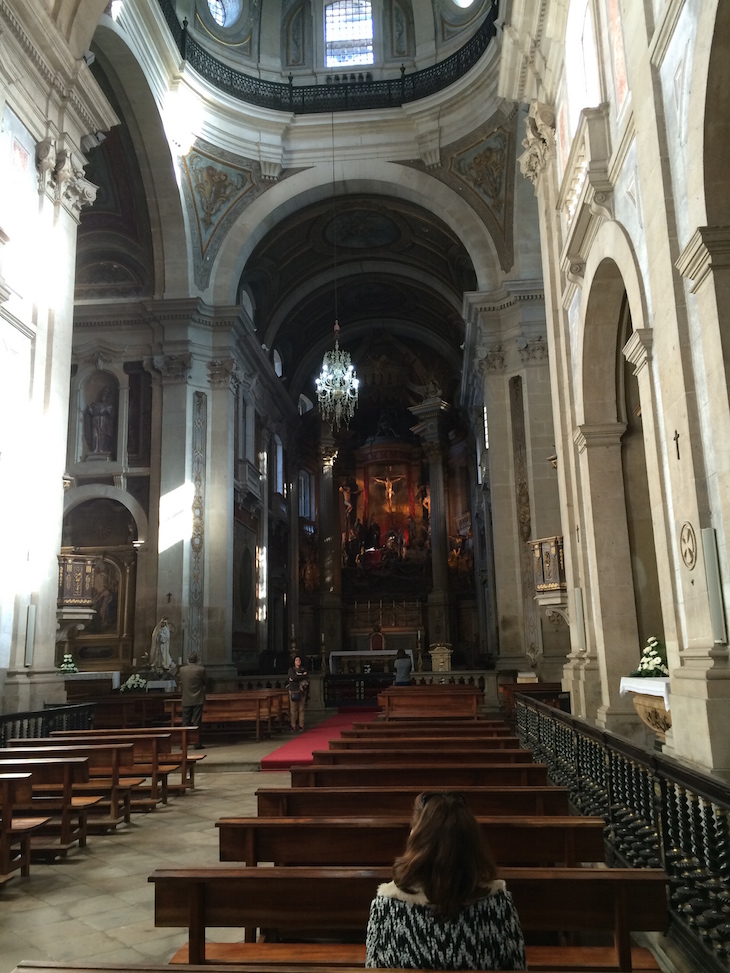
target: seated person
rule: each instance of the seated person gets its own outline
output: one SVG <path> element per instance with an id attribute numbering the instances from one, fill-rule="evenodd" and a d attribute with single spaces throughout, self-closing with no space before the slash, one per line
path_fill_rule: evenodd
<path id="1" fill-rule="evenodd" d="M 404 648 L 400 647 L 397 651 L 394 663 L 395 676 L 394 685 L 410 685 L 411 679 L 412 663 Z"/>
<path id="2" fill-rule="evenodd" d="M 513 902 L 504 882 L 496 878 L 496 867 L 480 826 L 458 793 L 424 793 L 417 796 L 405 851 L 393 864 L 393 881 L 380 886 L 371 906 L 366 938 L 366 967 L 453 970 L 526 970 L 526 959 L 523 935 Z"/>
<path id="3" fill-rule="evenodd" d="M 373 631 L 370 636 L 369 643 L 369 649 L 373 651 L 381 651 L 385 649 L 385 639 L 381 631 L 381 626 L 377 624 L 373 626 Z"/>

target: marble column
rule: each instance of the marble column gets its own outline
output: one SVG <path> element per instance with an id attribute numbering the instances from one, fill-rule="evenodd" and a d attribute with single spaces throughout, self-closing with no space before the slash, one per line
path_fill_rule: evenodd
<path id="1" fill-rule="evenodd" d="M 288 625 L 287 642 L 292 652 L 296 652 L 299 641 L 299 562 L 300 558 L 299 543 L 299 459 L 298 450 L 289 448 L 288 453 L 288 469 L 287 473 L 289 484 L 289 547 L 288 552 L 289 560 L 287 602 L 287 621 Z"/>

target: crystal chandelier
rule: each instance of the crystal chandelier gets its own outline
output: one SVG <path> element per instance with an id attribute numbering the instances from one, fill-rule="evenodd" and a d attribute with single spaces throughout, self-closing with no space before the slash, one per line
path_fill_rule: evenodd
<path id="1" fill-rule="evenodd" d="M 340 329 L 337 321 L 334 323 L 334 349 L 325 353 L 319 378 L 315 380 L 321 418 L 331 424 L 333 431 L 337 432 L 343 422 L 348 427 L 358 401 L 359 381 L 356 376 L 349 353 L 340 349 L 338 339 Z"/>

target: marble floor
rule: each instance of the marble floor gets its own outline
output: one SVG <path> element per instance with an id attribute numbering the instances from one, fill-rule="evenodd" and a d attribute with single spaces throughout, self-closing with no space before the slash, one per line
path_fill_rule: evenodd
<path id="1" fill-rule="evenodd" d="M 255 790 L 262 786 L 289 786 L 290 773 L 262 773 L 257 770 L 260 758 L 277 748 L 283 741 L 247 742 L 211 746 L 196 774 L 196 789 L 147 814 L 133 814 L 132 823 L 109 835 L 90 835 L 86 849 L 77 849 L 53 864 L 32 864 L 30 877 L 15 877 L 0 888 L 0 973 L 10 973 L 22 959 L 94 963 L 166 963 L 186 938 L 185 930 L 156 929 L 154 925 L 153 887 L 146 879 L 159 866 L 214 864 L 218 861 L 218 834 L 214 822 L 222 816 L 256 814 Z"/>

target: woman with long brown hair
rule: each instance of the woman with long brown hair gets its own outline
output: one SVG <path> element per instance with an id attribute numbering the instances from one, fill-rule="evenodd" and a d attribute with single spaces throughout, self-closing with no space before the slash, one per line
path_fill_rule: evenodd
<path id="1" fill-rule="evenodd" d="M 461 969 L 526 970 L 524 940 L 515 908 L 504 882 L 498 879 L 495 863 L 480 826 L 466 805 L 463 796 L 455 792 L 433 793 L 424 792 L 417 797 L 405 851 L 393 864 L 393 881 L 380 886 L 371 905 L 367 934 L 367 967 L 457 970 Z"/>

